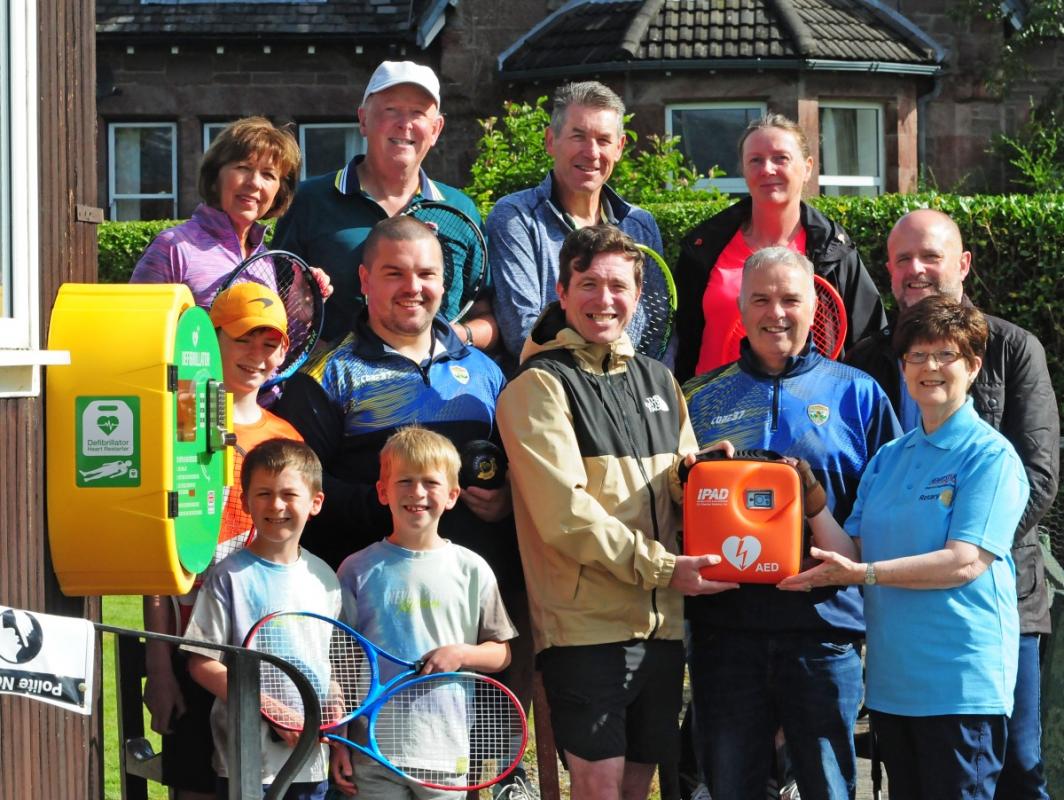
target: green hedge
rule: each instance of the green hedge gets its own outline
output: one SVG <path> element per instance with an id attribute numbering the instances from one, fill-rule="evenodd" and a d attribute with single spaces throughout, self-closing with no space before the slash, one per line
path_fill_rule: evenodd
<path id="1" fill-rule="evenodd" d="M 149 221 L 115 222 L 106 221 L 98 226 L 98 280 L 102 283 L 124 283 L 128 281 L 140 256 L 157 234 L 166 229 L 180 224 L 181 220 L 154 220 Z M 267 221 L 266 241 L 272 237 L 273 221 Z"/>
<path id="2" fill-rule="evenodd" d="M 968 196 L 926 194 L 918 195 L 888 195 L 876 198 L 816 197 L 811 203 L 844 226 L 854 239 L 878 287 L 892 306 L 886 266 L 886 237 L 894 221 L 911 209 L 935 207 L 949 214 L 960 226 L 966 247 L 973 252 L 973 271 L 964 284 L 971 299 L 983 309 L 1033 331 L 1045 346 L 1059 401 L 1064 398 L 1064 194 L 1040 195 Z M 99 278 L 101 282 L 126 282 L 140 253 L 160 230 L 173 225 L 174 221 L 106 223 L 99 226 Z M 657 218 L 665 243 L 666 259 L 675 264 L 678 240 L 687 230 L 726 206 L 731 201 L 716 199 L 706 202 L 677 203 L 646 206 Z"/>

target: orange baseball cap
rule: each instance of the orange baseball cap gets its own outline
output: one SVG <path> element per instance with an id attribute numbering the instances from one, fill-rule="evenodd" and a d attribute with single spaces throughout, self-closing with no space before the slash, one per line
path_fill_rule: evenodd
<path id="1" fill-rule="evenodd" d="M 219 293 L 212 304 L 209 314 L 214 326 L 222 329 L 230 336 L 236 338 L 244 335 L 255 328 L 266 327 L 276 330 L 281 333 L 285 347 L 289 346 L 287 331 L 287 315 L 282 301 L 275 291 L 259 283 L 250 282 L 233 285 Z"/>

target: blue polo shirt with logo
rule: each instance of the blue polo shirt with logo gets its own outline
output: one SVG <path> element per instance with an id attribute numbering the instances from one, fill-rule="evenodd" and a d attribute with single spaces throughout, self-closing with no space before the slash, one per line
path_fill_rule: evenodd
<path id="1" fill-rule="evenodd" d="M 746 339 L 741 342 L 739 360 L 688 381 L 683 387 L 691 419 L 700 447 L 728 438 L 738 449 L 764 448 L 807 460 L 827 492 L 828 506 L 840 524 L 849 516 L 862 472 L 880 446 L 902 434 L 887 396 L 871 377 L 855 368 L 824 358 L 810 343 L 800 355 L 791 357 L 779 376 L 763 373 Z M 807 593 L 783 592 L 770 585 L 745 584 L 739 589 L 712 596 L 687 598 L 687 616 L 693 623 L 735 631 L 838 633 L 860 637 L 865 629 L 862 602 L 857 587 L 827 587 Z"/>
<path id="2" fill-rule="evenodd" d="M 880 712 L 910 716 L 958 714 L 1011 714 L 1019 645 L 1014 565 L 1010 553 L 1013 535 L 1030 494 L 1023 466 L 1010 443 L 977 415 L 970 399 L 932 434 L 925 434 L 921 425 L 883 448 L 874 458 L 860 484 L 857 500 L 845 527 L 850 535 L 861 539 L 863 561 L 872 562 L 934 552 L 951 540 L 969 542 L 997 557 L 978 578 L 962 586 L 946 589 L 917 590 L 876 585 L 865 590 L 868 633 L 866 705 Z"/>

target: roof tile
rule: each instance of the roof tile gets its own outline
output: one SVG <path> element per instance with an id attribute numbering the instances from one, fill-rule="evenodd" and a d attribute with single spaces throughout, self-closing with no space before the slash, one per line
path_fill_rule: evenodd
<path id="1" fill-rule="evenodd" d="M 630 60 L 759 59 L 813 58 L 846 61 L 873 61 L 933 64 L 933 56 L 914 35 L 872 8 L 863 0 L 665 0 Z M 558 13 L 535 32 L 521 39 L 503 63 L 503 73 L 586 64 L 604 64 L 629 60 L 619 46 L 634 15 L 643 7 L 643 0 L 587 0 Z M 777 10 L 783 4 L 790 6 L 812 43 L 809 52 L 801 52 L 799 40 Z M 603 36 L 592 44 L 587 40 L 587 31 L 595 29 Z"/>

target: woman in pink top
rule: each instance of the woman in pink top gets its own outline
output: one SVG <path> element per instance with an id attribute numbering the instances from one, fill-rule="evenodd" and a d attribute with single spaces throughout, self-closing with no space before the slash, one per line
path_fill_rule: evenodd
<path id="1" fill-rule="evenodd" d="M 680 382 L 738 359 L 738 342 L 729 336 L 739 319 L 737 301 L 743 263 L 750 254 L 765 247 L 783 246 L 805 254 L 813 263 L 816 270 L 838 289 L 848 313 L 847 347 L 865 335 L 883 328 L 886 323 L 881 298 L 847 233 L 839 226 L 802 201 L 802 192 L 812 173 L 814 161 L 805 134 L 797 124 L 782 115 L 773 114 L 750 123 L 739 142 L 740 163 L 750 195 L 698 226 L 683 239 L 676 277 L 678 294 L 676 375 Z"/>
<path id="2" fill-rule="evenodd" d="M 290 204 L 296 188 L 301 156 L 298 145 L 290 132 L 277 128 L 265 117 L 249 117 L 232 123 L 217 136 L 204 156 L 200 169 L 198 189 L 203 200 L 188 221 L 160 233 L 148 247 L 136 266 L 131 279 L 132 283 L 185 283 L 191 290 L 198 306 L 208 308 L 225 277 L 247 257 L 265 248 L 262 242 L 265 229 L 257 220 L 281 216 Z"/>

